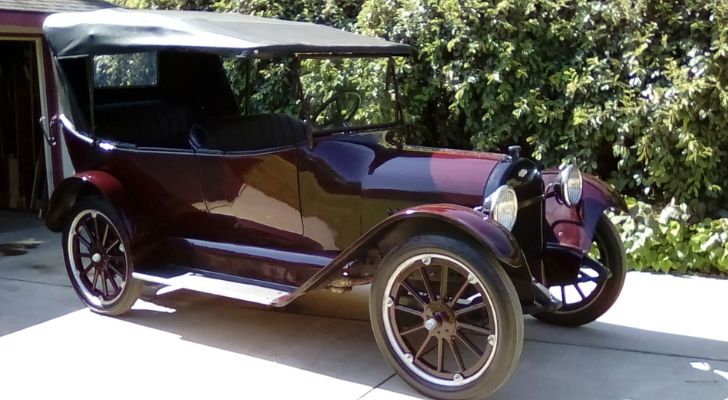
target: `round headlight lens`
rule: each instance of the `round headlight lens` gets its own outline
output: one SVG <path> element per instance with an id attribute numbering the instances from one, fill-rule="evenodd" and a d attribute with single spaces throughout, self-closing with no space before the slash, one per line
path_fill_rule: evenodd
<path id="1" fill-rule="evenodd" d="M 518 208 L 518 200 L 515 192 L 510 186 L 502 185 L 483 201 L 483 209 L 497 222 L 505 227 L 506 229 L 511 230 L 515 224 L 517 218 Z"/>
<path id="2" fill-rule="evenodd" d="M 581 172 L 573 165 L 568 165 L 561 171 L 560 176 L 561 195 L 562 199 L 567 206 L 575 206 L 581 199 L 583 182 Z"/>

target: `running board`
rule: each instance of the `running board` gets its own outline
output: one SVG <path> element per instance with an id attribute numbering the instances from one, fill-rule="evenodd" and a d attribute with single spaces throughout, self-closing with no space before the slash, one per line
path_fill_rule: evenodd
<path id="1" fill-rule="evenodd" d="M 132 273 L 133 278 L 147 282 L 164 285 L 174 288 L 184 289 L 221 296 L 264 305 L 275 306 L 280 303 L 293 292 L 295 288 L 258 281 L 226 276 L 209 272 L 179 267 L 161 267 Z"/>

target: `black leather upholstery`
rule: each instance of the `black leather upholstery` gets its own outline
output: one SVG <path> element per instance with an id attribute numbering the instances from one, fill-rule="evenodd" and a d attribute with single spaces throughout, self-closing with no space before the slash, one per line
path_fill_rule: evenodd
<path id="1" fill-rule="evenodd" d="M 141 103 L 127 103 L 97 106 L 95 114 L 96 130 L 97 136 L 112 140 L 125 142 L 144 147 L 191 148 L 188 139 L 188 133 L 190 129 L 199 119 L 199 113 L 194 112 L 191 108 L 157 102 L 145 102 Z"/>
<path id="2" fill-rule="evenodd" d="M 235 151 L 249 151 L 288 146 L 293 146 L 306 140 L 305 124 L 296 118 L 285 114 L 263 114 L 259 115 L 226 117 L 208 120 L 192 128 L 190 132 L 190 143 L 201 148 L 228 152 Z"/>

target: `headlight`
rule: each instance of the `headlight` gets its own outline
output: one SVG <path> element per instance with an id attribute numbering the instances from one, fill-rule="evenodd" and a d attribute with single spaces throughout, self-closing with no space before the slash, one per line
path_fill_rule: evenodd
<path id="1" fill-rule="evenodd" d="M 497 222 L 504 226 L 506 229 L 511 230 L 515 224 L 518 210 L 518 200 L 515 192 L 511 187 L 504 185 L 498 188 L 490 195 L 484 199 L 483 206 L 483 211 L 487 213 Z"/>
<path id="2" fill-rule="evenodd" d="M 580 171 L 573 165 L 568 165 L 562 169 L 559 175 L 559 192 L 561 199 L 567 206 L 572 207 L 576 205 L 581 200 L 582 190 L 582 176 Z"/>

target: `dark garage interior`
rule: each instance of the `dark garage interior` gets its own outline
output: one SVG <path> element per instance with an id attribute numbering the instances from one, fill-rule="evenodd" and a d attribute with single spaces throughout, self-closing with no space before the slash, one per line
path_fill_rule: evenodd
<path id="1" fill-rule="evenodd" d="M 42 115 L 39 96 L 37 62 L 34 41 L 0 40 L 0 115 L 0 209 L 15 209 L 24 210 L 41 208 L 40 199 L 44 198 L 46 185 L 43 140 L 39 120 Z"/>

